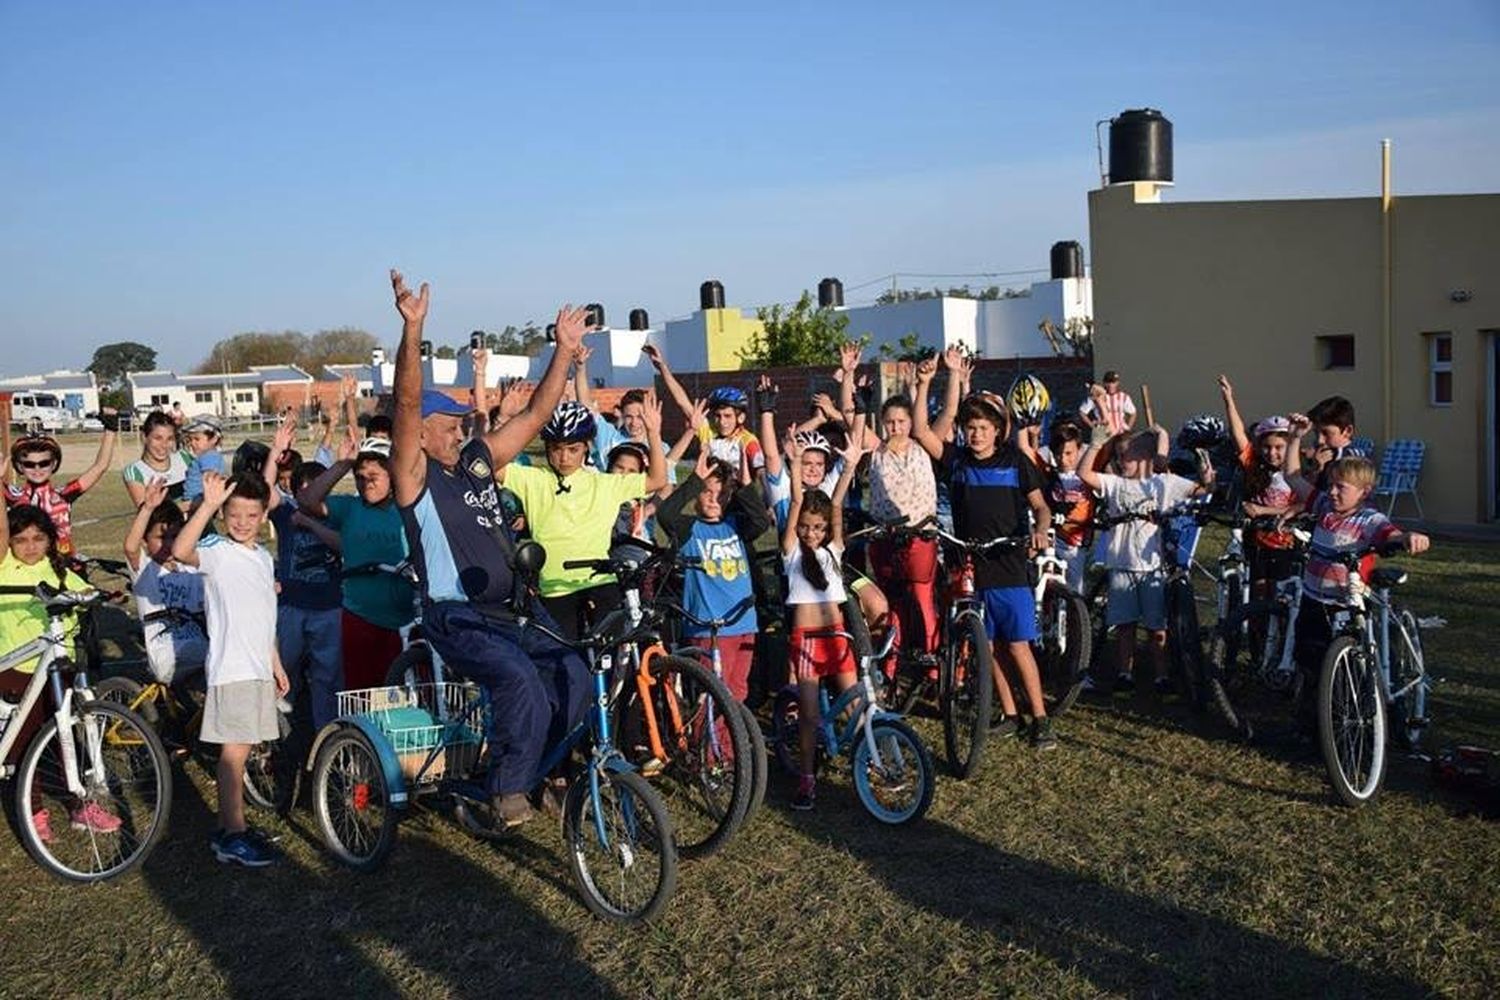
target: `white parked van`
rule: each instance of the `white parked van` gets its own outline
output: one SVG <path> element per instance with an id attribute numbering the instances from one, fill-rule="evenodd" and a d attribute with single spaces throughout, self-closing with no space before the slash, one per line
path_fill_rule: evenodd
<path id="1" fill-rule="evenodd" d="M 31 433 L 50 432 L 78 428 L 82 421 L 65 409 L 58 395 L 42 392 L 14 392 L 11 399 L 11 424 Z"/>

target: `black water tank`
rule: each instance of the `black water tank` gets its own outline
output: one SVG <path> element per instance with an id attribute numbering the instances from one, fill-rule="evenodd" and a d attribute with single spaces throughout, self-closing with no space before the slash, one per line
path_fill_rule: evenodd
<path id="1" fill-rule="evenodd" d="M 629 316 L 629 329 L 632 331 L 645 331 L 650 329 L 649 324 L 649 317 L 647 311 L 643 308 L 635 308 L 630 311 Z"/>
<path id="2" fill-rule="evenodd" d="M 821 280 L 818 286 L 818 303 L 820 308 L 842 308 L 844 304 L 843 285 L 837 278 L 828 277 Z"/>
<path id="3" fill-rule="evenodd" d="M 433 352 L 433 346 L 431 340 L 422 340 L 419 344 L 419 353 L 421 358 L 426 359 L 431 357 Z"/>
<path id="4" fill-rule="evenodd" d="M 703 283 L 700 287 L 700 309 L 707 310 L 724 308 L 724 287 L 718 280 L 710 280 Z"/>
<path id="5" fill-rule="evenodd" d="M 587 320 L 589 327 L 594 328 L 603 327 L 605 324 L 605 312 L 602 304 L 596 303 L 591 303 L 586 306 Z"/>
<path id="6" fill-rule="evenodd" d="M 1076 241 L 1061 241 L 1053 244 L 1050 253 L 1050 271 L 1052 280 L 1084 277 L 1084 271 L 1081 245 Z"/>
<path id="7" fill-rule="evenodd" d="M 1109 159 L 1109 184 L 1139 181 L 1173 182 L 1172 125 L 1158 110 L 1148 109 L 1125 110 L 1110 122 Z"/>

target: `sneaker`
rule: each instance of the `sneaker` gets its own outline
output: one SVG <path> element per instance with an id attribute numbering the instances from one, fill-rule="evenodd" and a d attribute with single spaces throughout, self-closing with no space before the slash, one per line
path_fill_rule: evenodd
<path id="1" fill-rule="evenodd" d="M 1019 732 L 1020 727 L 1016 717 L 1006 715 L 1002 712 L 997 712 L 992 718 L 988 734 L 993 738 L 1004 738 L 1014 736 Z"/>
<path id="2" fill-rule="evenodd" d="M 799 811 L 812 811 L 815 805 L 815 782 L 807 777 L 799 781 L 798 788 L 792 800 L 792 809 Z"/>
<path id="3" fill-rule="evenodd" d="M 507 829 L 519 826 L 529 821 L 536 815 L 525 793 L 510 793 L 494 798 L 492 806 L 497 825 Z"/>
<path id="4" fill-rule="evenodd" d="M 33 828 L 39 841 L 44 844 L 52 844 L 54 837 L 50 825 L 50 817 L 47 809 L 42 809 L 33 814 L 32 821 Z"/>
<path id="5" fill-rule="evenodd" d="M 1116 697 L 1129 697 L 1133 696 L 1135 689 L 1135 683 L 1132 675 L 1128 673 L 1120 673 L 1115 678 L 1113 684 L 1113 690 Z"/>
<path id="6" fill-rule="evenodd" d="M 562 778 L 553 778 L 546 780 L 543 784 L 540 795 L 540 804 L 544 814 L 552 818 L 561 818 L 568 789 L 568 782 Z"/>
<path id="7" fill-rule="evenodd" d="M 221 833 L 213 842 L 213 851 L 217 860 L 222 863 L 232 863 L 251 868 L 260 868 L 272 865 L 277 861 L 275 852 L 259 838 L 247 831 L 233 833 Z"/>
<path id="8" fill-rule="evenodd" d="M 1050 715 L 1036 719 L 1032 727 L 1031 741 L 1034 748 L 1040 751 L 1057 749 L 1057 742 L 1053 732 Z"/>
<path id="9" fill-rule="evenodd" d="M 121 820 L 94 801 L 90 801 L 70 814 L 70 823 L 75 830 L 89 830 L 96 833 L 114 833 L 123 825 Z"/>
<path id="10" fill-rule="evenodd" d="M 1168 701 L 1177 699 L 1178 693 L 1175 686 L 1170 677 L 1158 677 L 1153 680 L 1153 689 L 1157 697 Z"/>
<path id="11" fill-rule="evenodd" d="M 1080 683 L 1079 689 L 1081 694 L 1090 694 L 1101 690 L 1100 686 L 1095 682 L 1091 674 L 1085 673 Z"/>

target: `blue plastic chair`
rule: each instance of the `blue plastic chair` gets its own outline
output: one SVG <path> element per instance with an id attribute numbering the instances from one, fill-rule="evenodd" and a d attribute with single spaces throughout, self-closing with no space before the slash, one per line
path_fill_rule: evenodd
<path id="1" fill-rule="evenodd" d="M 1387 515 L 1391 516 L 1395 503 L 1400 495 L 1409 493 L 1415 502 L 1419 517 L 1425 517 L 1417 490 L 1425 452 L 1425 444 L 1418 440 L 1395 440 L 1388 443 L 1382 455 L 1374 495 L 1389 497 Z"/>

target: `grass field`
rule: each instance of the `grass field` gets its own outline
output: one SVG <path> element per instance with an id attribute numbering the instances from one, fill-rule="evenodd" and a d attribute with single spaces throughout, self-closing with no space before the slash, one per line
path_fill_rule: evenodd
<path id="1" fill-rule="evenodd" d="M 927 820 L 910 829 L 882 829 L 863 814 L 844 775 L 825 782 L 815 814 L 790 813 L 787 784 L 774 777 L 765 812 L 719 857 L 683 866 L 677 895 L 657 925 L 624 931 L 590 919 L 569 883 L 556 826 L 539 821 L 502 846 L 472 841 L 442 816 L 420 813 L 402 826 L 397 851 L 380 874 L 356 877 L 328 861 L 305 812 L 263 821 L 289 855 L 280 868 L 256 873 L 217 866 L 205 846 L 212 827 L 212 785 L 196 764 L 180 771 L 170 833 L 141 872 L 116 884 L 82 889 L 44 877 L 7 831 L 0 840 L 0 996 L 566 995 L 575 996 L 991 996 L 995 995 L 1494 996 L 1500 989 L 1500 830 L 1471 797 L 1435 788 L 1425 764 L 1398 759 L 1381 800 L 1358 814 L 1333 806 L 1318 759 L 1290 745 L 1235 746 L 1209 721 L 1144 695 L 1132 703 L 1086 704 L 1059 722 L 1060 750 L 1042 757 L 1014 742 L 992 747 L 980 774 L 969 783 L 943 778 Z M 1500 676 L 1489 641 L 1500 628 L 1500 551 L 1472 544 L 1439 544 L 1412 568 L 1407 598 L 1421 615 L 1443 615 L 1449 624 L 1426 637 L 1437 676 L 1432 742 L 1500 745 Z M 113 519 L 80 530 L 82 550 L 114 556 L 125 522 Z M 119 511 L 124 497 L 113 476 L 76 511 L 80 520 Z M 942 748 L 938 726 L 918 720 L 930 746 Z M 1281 707 L 1268 697 L 1260 717 L 1269 723 Z"/>

